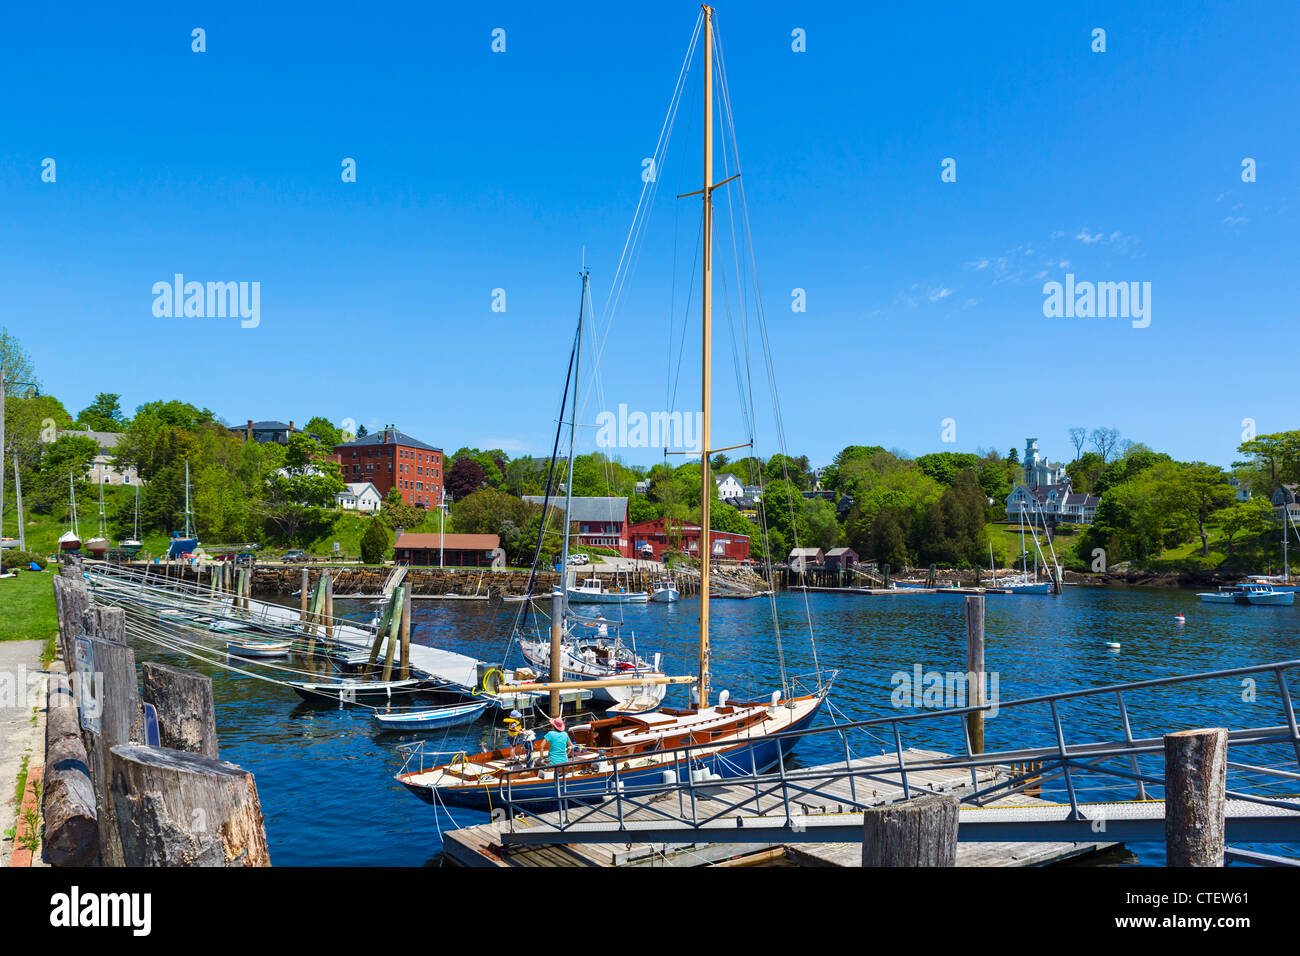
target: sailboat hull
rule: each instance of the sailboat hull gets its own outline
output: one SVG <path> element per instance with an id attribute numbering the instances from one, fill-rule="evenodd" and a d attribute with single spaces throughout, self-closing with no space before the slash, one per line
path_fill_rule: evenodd
<path id="1" fill-rule="evenodd" d="M 767 771 L 788 755 L 799 742 L 799 738 L 752 737 L 739 739 L 733 744 L 720 743 L 718 748 L 691 759 L 690 771 L 706 770 L 724 779 L 735 779 Z M 437 798 L 438 803 L 487 812 L 501 805 L 507 795 L 502 782 L 497 777 L 476 785 L 458 786 L 432 786 L 418 782 L 421 773 L 398 774 L 396 780 L 424 802 L 433 804 Z M 560 783 L 560 795 L 572 799 L 596 801 L 613 794 L 616 790 L 613 772 L 574 775 L 576 764 Z M 618 782 L 624 788 L 662 784 L 666 774 L 675 771 L 684 776 L 687 766 L 666 759 L 641 767 L 624 767 L 625 763 L 638 763 L 638 758 L 625 759 L 620 761 Z M 528 801 L 528 808 L 535 811 L 555 804 L 557 783 L 553 777 L 545 780 L 511 783 L 508 795 L 512 801 Z M 817 697 L 804 715 L 782 729 L 782 733 L 803 730 L 812 724 L 824 699 Z"/>

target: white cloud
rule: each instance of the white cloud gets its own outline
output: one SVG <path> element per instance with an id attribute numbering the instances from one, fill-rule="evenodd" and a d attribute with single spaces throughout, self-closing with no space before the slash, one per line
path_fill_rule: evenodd
<path id="1" fill-rule="evenodd" d="M 929 292 L 928 297 L 931 302 L 936 302 L 952 294 L 952 290 L 944 287 L 940 287 Z"/>

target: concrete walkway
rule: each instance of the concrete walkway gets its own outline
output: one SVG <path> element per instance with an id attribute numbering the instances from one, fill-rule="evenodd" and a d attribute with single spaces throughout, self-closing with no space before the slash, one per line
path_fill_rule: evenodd
<path id="1" fill-rule="evenodd" d="M 17 808 L 14 799 L 14 790 L 24 755 L 31 751 L 32 760 L 43 760 L 40 744 L 40 727 L 33 719 L 43 679 L 40 658 L 44 642 L 37 640 L 0 642 L 0 831 L 7 830 L 16 822 Z M 12 838 L 0 835 L 0 867 L 7 866 L 13 849 Z"/>

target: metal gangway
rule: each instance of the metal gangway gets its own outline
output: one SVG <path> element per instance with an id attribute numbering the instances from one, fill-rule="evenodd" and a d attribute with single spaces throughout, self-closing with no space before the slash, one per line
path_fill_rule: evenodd
<path id="1" fill-rule="evenodd" d="M 584 759 L 555 767 L 553 793 L 527 797 L 513 793 L 512 782 L 523 770 L 503 774 L 497 797 L 507 819 L 500 836 L 506 844 L 579 843 L 769 843 L 861 841 L 865 809 L 938 791 L 952 792 L 960 800 L 958 840 L 1005 842 L 1164 841 L 1164 733 L 1203 726 L 1224 726 L 1230 703 L 1269 721 L 1228 728 L 1226 838 L 1229 843 L 1300 844 L 1300 736 L 1290 686 L 1300 669 L 1300 659 L 1056 693 L 997 703 L 911 712 L 773 736 L 783 742 L 774 768 L 732 766 L 720 777 L 698 770 L 707 756 L 716 765 L 719 743 L 699 743 L 663 749 L 663 783 L 634 783 L 619 779 L 620 760 L 597 754 L 614 769 L 606 793 L 594 799 L 590 791 L 569 793 L 567 788 L 594 760 Z M 1034 743 L 978 753 L 971 746 L 968 716 L 984 711 L 988 737 L 1001 736 L 1009 723 L 1017 741 Z M 965 742 L 964 755 L 915 748 L 916 743 L 934 738 L 945 723 L 951 736 Z M 1297 865 L 1287 857 L 1229 847 L 1228 858 L 1274 865 Z M 801 766 L 792 751 L 797 743 L 801 749 L 835 750 L 836 758 L 813 766 Z M 1066 713 L 1085 716 L 1090 728 L 1114 726 L 1111 737 L 1072 730 Z M 1215 704 L 1200 712 L 1188 703 L 1197 696 Z M 866 740 L 880 755 L 854 753 Z"/>

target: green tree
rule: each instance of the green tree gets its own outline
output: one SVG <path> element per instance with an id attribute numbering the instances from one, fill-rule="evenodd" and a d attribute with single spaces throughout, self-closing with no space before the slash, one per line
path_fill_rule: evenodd
<path id="1" fill-rule="evenodd" d="M 307 433 L 315 435 L 326 448 L 332 449 L 343 442 L 342 432 L 326 418 L 320 416 L 316 416 L 307 421 L 303 429 Z"/>
<path id="2" fill-rule="evenodd" d="M 1245 537 L 1264 534 L 1271 526 L 1273 519 L 1273 509 L 1269 500 L 1262 497 L 1252 497 L 1246 501 L 1233 504 L 1224 509 L 1218 516 L 1219 525 L 1224 535 L 1229 559 L 1235 555 L 1235 539 L 1239 536 Z"/>
<path id="3" fill-rule="evenodd" d="M 80 412 L 76 421 L 88 430 L 104 432 L 122 432 L 126 430 L 127 423 L 120 406 L 120 395 L 113 393 L 99 393 L 91 404 Z"/>
<path id="4" fill-rule="evenodd" d="M 372 517 L 366 522 L 366 526 L 360 541 L 361 558 L 363 563 L 373 565 L 383 564 L 390 544 L 388 531 L 383 521 L 378 518 Z"/>
<path id="5" fill-rule="evenodd" d="M 1229 476 L 1219 467 L 1199 462 L 1194 462 L 1177 468 L 1171 476 L 1171 486 L 1164 491 L 1169 497 L 1172 506 L 1182 512 L 1195 524 L 1197 533 L 1201 540 L 1202 556 L 1209 556 L 1209 540 L 1206 526 L 1212 515 L 1233 504 L 1234 494 L 1228 482 Z"/>

